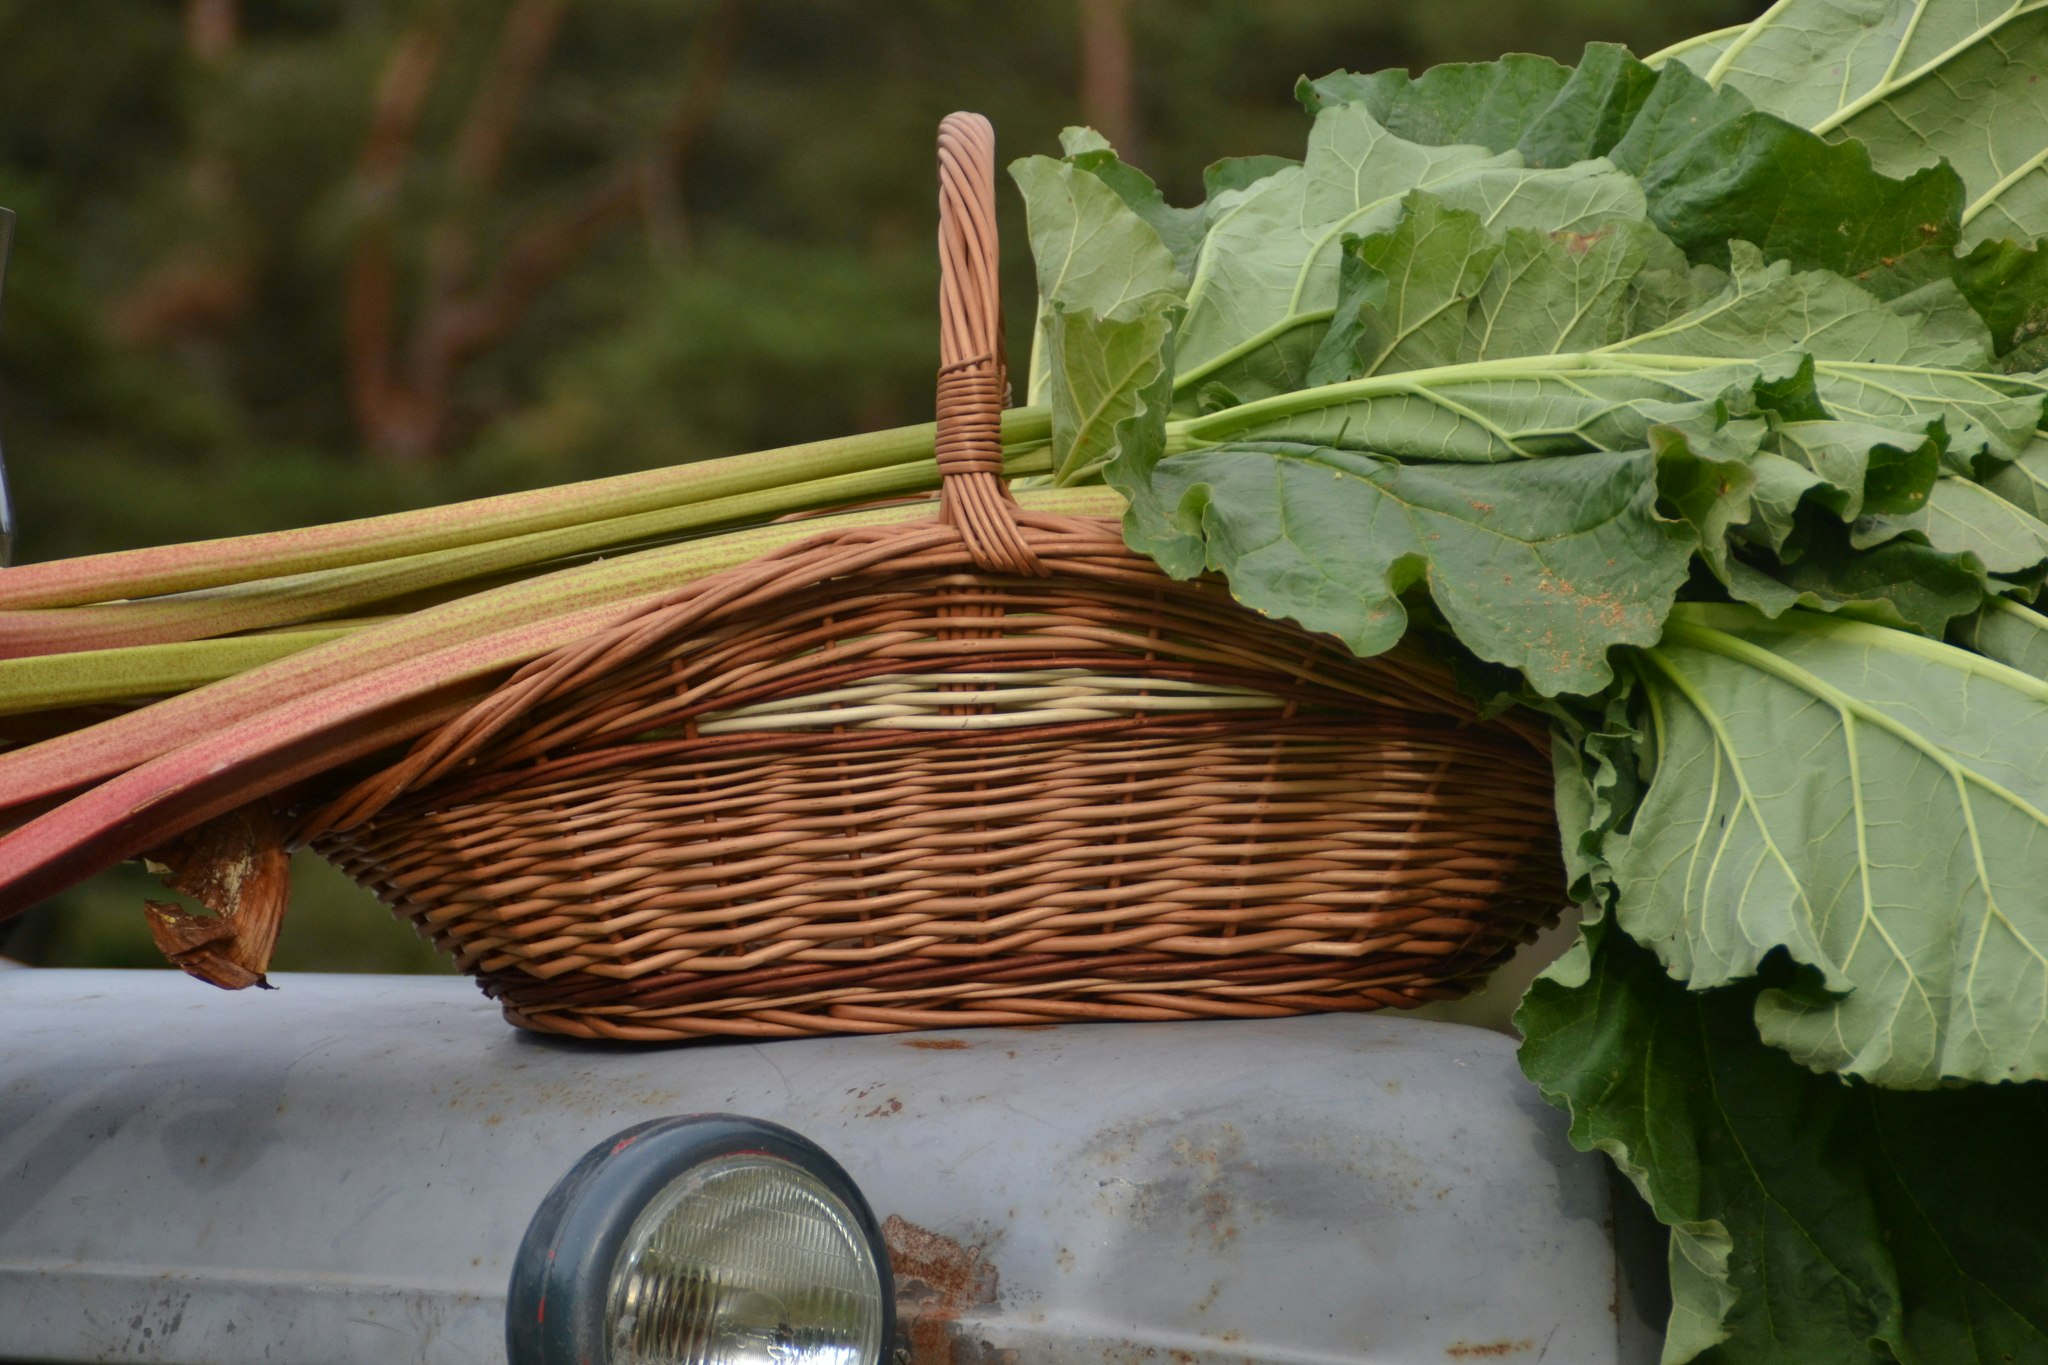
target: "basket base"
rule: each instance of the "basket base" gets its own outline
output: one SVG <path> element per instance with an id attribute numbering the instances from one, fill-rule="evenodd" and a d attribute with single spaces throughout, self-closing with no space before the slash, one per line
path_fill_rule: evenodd
<path id="1" fill-rule="evenodd" d="M 979 1027 L 1025 1027 L 1080 1022 L 1272 1018 L 1298 1014 L 1406 1009 L 1461 998 L 1482 985 L 1493 968 L 1557 919 L 1555 911 L 1532 905 L 1498 916 L 1498 940 L 1470 946 L 1450 961 L 1377 955 L 1358 961 L 1293 953 L 1217 961 L 1212 972 L 1184 957 L 1122 953 L 1085 966 L 1070 957 L 1022 958 L 1002 965 L 975 963 L 970 983 L 935 982 L 928 966 L 923 989 L 860 986 L 765 992 L 751 1000 L 729 994 L 729 984 L 714 977 L 623 984 L 598 978 L 542 980 L 513 973 L 486 973 L 478 979 L 485 992 L 500 1001 L 507 1022 L 528 1031 L 590 1039 L 657 1043 L 729 1038 L 775 1038 Z"/>
<path id="2" fill-rule="evenodd" d="M 757 1038 L 1086 1020 L 1187 1020 L 1411 1007 L 1461 997 L 1558 914 L 1555 827 L 1536 754 L 1486 731 L 1266 719 L 1255 724 L 1160 720 L 1045 742 L 974 733 L 881 744 L 859 734 L 817 737 L 806 750 L 612 757 L 622 780 L 585 788 L 579 773 L 371 824 L 320 849 L 402 912 L 477 977 L 515 1025 L 541 1032 L 649 1043 L 717 1036 Z"/>

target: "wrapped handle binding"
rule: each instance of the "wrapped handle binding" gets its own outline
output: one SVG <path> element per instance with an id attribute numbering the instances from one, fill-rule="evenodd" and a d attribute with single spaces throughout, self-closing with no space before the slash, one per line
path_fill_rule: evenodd
<path id="1" fill-rule="evenodd" d="M 1000 419 L 1008 391 L 998 274 L 998 245 L 994 193 L 994 133 L 989 121 L 976 113 L 953 113 L 941 123 L 938 136 L 941 362 L 938 375 L 936 456 L 942 479 L 941 520 L 958 528 L 975 563 L 985 570 L 1035 576 L 1048 574 L 1017 525 L 1015 503 L 1004 481 Z"/>

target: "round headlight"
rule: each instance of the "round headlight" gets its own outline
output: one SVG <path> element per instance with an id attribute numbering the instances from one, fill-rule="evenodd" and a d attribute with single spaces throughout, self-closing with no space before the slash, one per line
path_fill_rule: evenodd
<path id="1" fill-rule="evenodd" d="M 872 1214 L 852 1181 L 821 1149 L 785 1128 L 755 1120 L 715 1116 L 657 1121 L 628 1129 L 590 1151 L 544 1200 L 519 1250 L 508 1305 L 508 1350 L 517 1365 L 880 1365 L 893 1332 L 893 1295 L 888 1263 Z"/>

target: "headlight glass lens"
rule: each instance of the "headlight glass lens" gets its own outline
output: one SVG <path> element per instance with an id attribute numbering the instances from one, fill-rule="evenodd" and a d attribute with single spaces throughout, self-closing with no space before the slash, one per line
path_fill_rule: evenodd
<path id="1" fill-rule="evenodd" d="M 722 1157 L 691 1169 L 664 1189 L 636 1219 L 611 1279 L 608 1307 L 612 1365 L 876 1365 L 881 1356 L 883 1308 L 875 1259 L 850 1210 L 808 1171 L 775 1157 L 750 1152 Z"/>

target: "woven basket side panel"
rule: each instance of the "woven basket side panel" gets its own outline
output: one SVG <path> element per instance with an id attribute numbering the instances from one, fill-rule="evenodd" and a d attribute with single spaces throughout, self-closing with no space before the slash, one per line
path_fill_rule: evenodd
<path id="1" fill-rule="evenodd" d="M 1075 668 L 1255 687 L 1288 700 L 1370 711 L 1393 709 L 1468 723 L 1473 713 L 1441 668 L 1411 650 L 1359 660 L 1333 641 L 1246 613 L 1214 582 L 1174 583 L 1115 541 L 1088 562 L 1101 578 L 1009 579 L 955 572 L 866 575 L 795 589 L 744 615 L 711 621 L 553 693 L 524 714 L 517 730 L 502 736 L 475 757 L 472 770 L 513 770 L 544 757 L 659 731 L 694 735 L 693 722 L 731 709 L 858 683 L 878 675 L 959 671 Z"/>
<path id="2" fill-rule="evenodd" d="M 1131 720 L 1067 737 L 780 735 L 771 749 L 653 760 L 628 750 L 608 775 L 592 769 L 451 808 L 382 818 L 323 849 L 450 950 L 526 1023 L 601 1036 L 663 1037 L 1094 1017 L 1149 1018 L 1367 1008 L 1454 995 L 1552 916 L 1559 899 L 1548 772 L 1520 739 L 1490 729 L 1234 717 Z"/>

